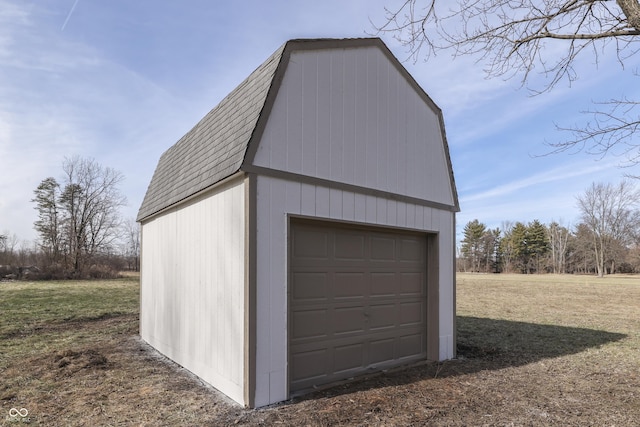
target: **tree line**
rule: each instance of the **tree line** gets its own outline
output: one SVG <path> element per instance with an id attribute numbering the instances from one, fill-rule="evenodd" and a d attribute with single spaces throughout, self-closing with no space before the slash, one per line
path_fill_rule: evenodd
<path id="1" fill-rule="evenodd" d="M 112 277 L 124 269 L 138 270 L 139 258 L 139 230 L 136 221 L 123 219 L 119 210 L 128 203 L 118 188 L 124 178 L 120 172 L 108 167 L 104 167 L 92 159 L 73 157 L 64 159 L 62 166 L 61 178 L 48 177 L 42 180 L 34 191 L 33 203 L 38 215 L 34 225 L 38 238 L 32 247 L 16 248 L 17 239 L 7 233 L 0 235 L 0 275 L 19 278 L 28 274 L 32 278 L 54 279 L 98 277 Z"/>
<path id="2" fill-rule="evenodd" d="M 458 270 L 469 272 L 561 273 L 594 274 L 601 276 L 616 273 L 640 273 L 640 211 L 636 208 L 640 200 L 640 193 L 630 181 L 623 181 L 616 185 L 605 183 L 594 183 L 582 194 L 575 198 L 580 215 L 578 224 L 573 227 L 555 222 L 544 224 L 536 219 L 528 223 L 504 221 L 501 228 L 490 229 L 476 218 L 465 225 L 458 256 Z"/>

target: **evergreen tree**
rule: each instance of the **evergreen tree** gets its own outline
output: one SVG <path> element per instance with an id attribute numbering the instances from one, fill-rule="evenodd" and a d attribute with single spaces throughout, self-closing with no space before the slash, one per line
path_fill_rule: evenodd
<path id="1" fill-rule="evenodd" d="M 530 256 L 531 262 L 534 263 L 536 272 L 540 274 L 541 270 L 540 261 L 550 250 L 550 246 L 546 227 L 536 219 L 530 223 L 527 228 L 527 232 L 526 236 L 527 240 L 527 245 Z"/>
<path id="2" fill-rule="evenodd" d="M 539 272 L 542 271 L 540 264 L 541 258 L 549 252 L 549 242 L 546 227 L 536 219 L 527 225 L 521 222 L 517 222 L 512 229 L 509 237 L 513 260 L 516 267 L 523 273 L 529 273 L 533 271 Z"/>
<path id="3" fill-rule="evenodd" d="M 461 241 L 462 245 L 461 249 L 463 256 L 471 262 L 471 271 L 479 272 L 484 250 L 483 239 L 487 227 L 476 219 L 473 220 L 467 223 L 464 228 L 464 239 Z"/>
<path id="4" fill-rule="evenodd" d="M 36 197 L 31 201 L 36 204 L 35 208 L 38 212 L 38 220 L 34 223 L 34 227 L 39 236 L 39 244 L 44 253 L 48 258 L 50 263 L 58 263 L 61 252 L 60 208 L 59 210 L 58 200 L 60 189 L 58 182 L 54 178 L 50 177 L 43 180 L 34 191 Z"/>
<path id="5" fill-rule="evenodd" d="M 511 231 L 510 242 L 513 264 L 518 269 L 523 273 L 528 273 L 530 253 L 527 243 L 527 226 L 521 222 L 516 222 Z"/>

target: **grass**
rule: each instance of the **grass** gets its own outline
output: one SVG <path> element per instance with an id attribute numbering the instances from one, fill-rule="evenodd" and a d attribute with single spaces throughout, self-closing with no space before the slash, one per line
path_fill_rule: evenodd
<path id="1" fill-rule="evenodd" d="M 122 317 L 136 317 L 139 310 L 139 290 L 137 278 L 129 278 L 110 281 L 76 281 L 24 282 L 4 283 L 0 285 L 0 304 L 3 320 L 0 324 L 0 338 L 3 342 L 3 355 L 0 361 L 0 369 L 4 359 L 13 355 L 36 354 L 43 350 L 57 348 L 57 344 L 62 340 L 78 342 L 87 337 L 83 328 L 85 324 L 104 319 Z M 49 341 L 53 337 L 57 339 L 53 342 Z"/>
<path id="2" fill-rule="evenodd" d="M 55 401 L 63 401 L 65 396 L 91 393 L 87 379 L 74 375 L 83 370 L 88 372 L 106 368 L 108 362 L 100 348 L 109 349 L 109 345 L 125 341 L 137 333 L 137 320 L 139 308 L 139 286 L 137 277 L 129 277 L 116 280 L 98 281 L 0 282 L 0 374 L 4 380 L 0 383 L 0 420 L 11 420 L 8 416 L 11 408 L 26 408 L 30 413 L 29 422 L 43 425 L 70 424 L 84 420 L 82 413 L 75 413 L 67 421 L 54 413 L 66 407 L 72 407 L 71 402 L 64 402 L 62 408 L 51 404 Z"/>
<path id="3" fill-rule="evenodd" d="M 21 420 L 36 425 L 291 425 L 441 425 L 445 426 L 492 425 L 607 425 L 640 426 L 640 276 L 612 276 L 602 279 L 584 276 L 459 274 L 457 290 L 458 359 L 375 375 L 261 410 L 248 410 L 235 405 L 183 369 L 161 357 L 137 338 L 139 285 L 135 276 L 113 281 L 71 282 L 0 283 L 0 425 L 16 425 Z M 30 412 L 25 419 L 9 416 L 11 408 L 25 408 Z"/>

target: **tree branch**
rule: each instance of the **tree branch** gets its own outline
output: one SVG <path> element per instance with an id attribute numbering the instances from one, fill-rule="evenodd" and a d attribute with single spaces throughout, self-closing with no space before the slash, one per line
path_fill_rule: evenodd
<path id="1" fill-rule="evenodd" d="M 454 10 L 447 3 L 434 0 L 425 1 L 425 8 L 418 7 L 420 0 L 406 0 L 395 10 L 387 9 L 385 22 L 376 28 L 379 33 L 391 33 L 408 49 L 410 57 L 416 60 L 422 55 L 427 58 L 441 51 L 451 50 L 454 55 L 476 55 L 487 64 L 486 73 L 490 76 L 503 76 L 512 77 L 518 73 L 522 74 L 522 83 L 526 84 L 532 71 L 538 66 L 549 79 L 545 87 L 536 93 L 547 91 L 563 79 L 575 80 L 572 65 L 583 49 L 597 42 L 624 39 L 626 43 L 615 45 L 619 59 L 623 61 L 630 56 L 625 51 L 635 53 L 636 37 L 640 35 L 640 25 L 635 25 L 636 20 L 640 20 L 640 3 L 636 0 L 618 0 L 614 3 L 603 0 L 539 0 L 535 2 L 524 0 L 461 0 Z M 564 55 L 557 56 L 546 53 L 542 40 L 570 41 Z"/>

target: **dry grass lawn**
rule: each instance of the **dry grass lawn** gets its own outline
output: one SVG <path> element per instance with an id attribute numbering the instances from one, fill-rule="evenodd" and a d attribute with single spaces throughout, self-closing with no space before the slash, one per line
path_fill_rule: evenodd
<path id="1" fill-rule="evenodd" d="M 184 370 L 161 357 L 138 339 L 138 281 L 133 277 L 112 281 L 84 282 L 0 283 L 0 425 L 30 424 L 52 426 L 202 425 L 439 426 L 635 426 L 640 425 L 640 277 L 626 276 L 604 277 L 537 275 L 458 275 L 457 303 L 458 317 L 458 359 L 376 375 L 267 408 L 252 411 L 237 406 Z M 23 408 L 29 411 L 24 419 L 14 410 Z"/>

